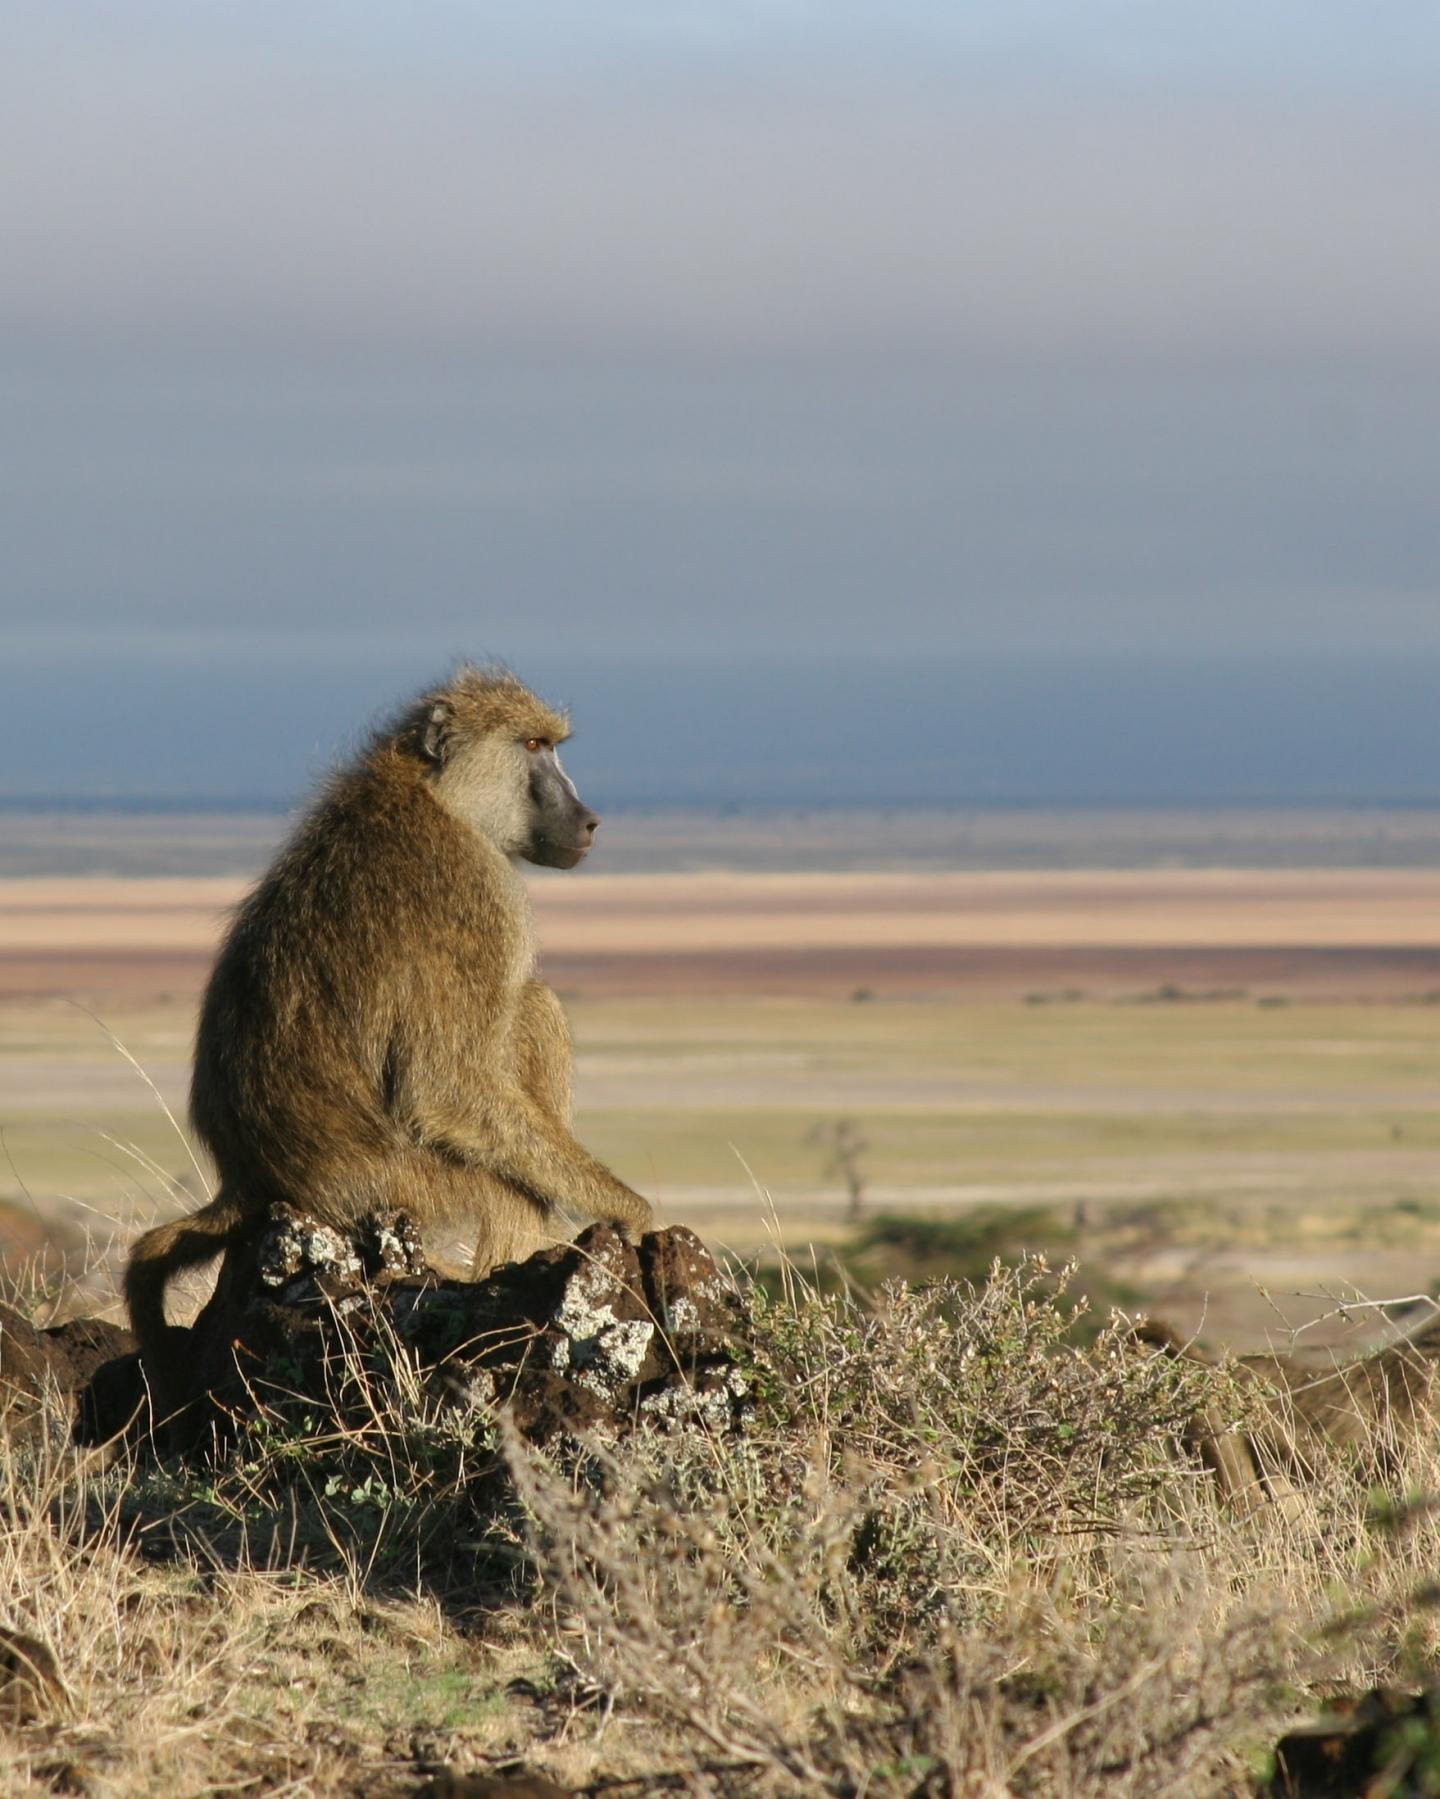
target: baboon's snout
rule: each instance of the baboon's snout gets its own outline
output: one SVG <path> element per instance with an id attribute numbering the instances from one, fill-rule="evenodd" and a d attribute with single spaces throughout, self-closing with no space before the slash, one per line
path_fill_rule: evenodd
<path id="1" fill-rule="evenodd" d="M 561 767 L 552 748 L 533 753 L 530 768 L 530 794 L 533 810 L 532 843 L 526 858 L 547 866 L 574 867 L 589 853 L 600 818 L 583 800 Z"/>
<path id="2" fill-rule="evenodd" d="M 593 845 L 594 837 L 600 821 L 599 817 L 582 804 L 577 806 L 573 819 L 573 841 L 576 860 L 581 860 L 586 856 Z"/>

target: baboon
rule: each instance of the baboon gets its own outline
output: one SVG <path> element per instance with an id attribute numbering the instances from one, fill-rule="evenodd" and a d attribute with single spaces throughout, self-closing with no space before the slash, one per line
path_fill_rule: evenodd
<path id="1" fill-rule="evenodd" d="M 569 723 L 505 670 L 462 666 L 451 681 L 412 704 L 331 782 L 230 924 L 199 1013 L 190 1116 L 219 1173 L 217 1195 L 196 1213 L 146 1232 L 131 1250 L 124 1291 L 159 1419 L 175 1408 L 182 1384 L 168 1365 L 164 1290 L 175 1273 L 246 1243 L 277 1200 L 341 1228 L 381 1209 L 477 1226 L 476 1274 L 554 1240 L 556 1207 L 608 1220 L 636 1235 L 650 1226 L 650 1206 L 578 1143 L 570 1130 L 570 1030 L 556 996 L 536 975 L 530 904 L 516 861 L 569 869 L 587 856 L 598 822 L 561 768 L 557 753 Z"/>
<path id="2" fill-rule="evenodd" d="M 1264 1398 L 1260 1415 L 1245 1432 L 1230 1430 L 1211 1407 L 1191 1420 L 1187 1437 L 1211 1471 L 1226 1498 L 1246 1509 L 1268 1497 L 1284 1506 L 1291 1502 L 1297 1483 L 1315 1478 L 1330 1446 L 1371 1454 L 1383 1470 L 1398 1462 L 1403 1440 L 1433 1421 L 1437 1404 L 1436 1378 L 1440 1355 L 1440 1316 L 1432 1312 L 1390 1344 L 1354 1359 L 1333 1358 L 1312 1364 L 1290 1356 L 1257 1352 L 1237 1357 L 1230 1365 L 1238 1381 L 1257 1387 Z M 1159 1321 L 1146 1319 L 1137 1323 L 1135 1337 L 1145 1348 L 1213 1366 L 1216 1360 Z"/>

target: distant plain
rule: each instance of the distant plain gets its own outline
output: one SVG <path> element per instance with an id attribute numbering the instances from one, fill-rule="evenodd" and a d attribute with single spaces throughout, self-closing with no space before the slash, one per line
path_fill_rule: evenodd
<path id="1" fill-rule="evenodd" d="M 576 1031 L 578 1128 L 585 1141 L 655 1200 L 661 1214 L 742 1255 L 842 1242 L 855 1225 L 818 1131 L 850 1119 L 861 1138 L 862 1220 L 887 1212 L 958 1218 L 996 1205 L 1061 1222 L 1081 1259 L 1187 1330 L 1248 1345 L 1329 1312 L 1353 1289 L 1386 1299 L 1428 1292 L 1440 1276 L 1440 830 L 1431 814 L 1044 814 L 820 814 L 779 819 L 621 814 L 608 822 L 594 872 L 534 881 L 545 970 L 565 996 Z M 182 1121 L 194 1007 L 223 919 L 280 829 L 276 819 L 8 816 L 0 821 L 0 1197 L 8 1193 L 16 1247 L 39 1225 L 91 1229 L 101 1247 L 193 1196 L 202 1181 L 160 1101 Z"/>

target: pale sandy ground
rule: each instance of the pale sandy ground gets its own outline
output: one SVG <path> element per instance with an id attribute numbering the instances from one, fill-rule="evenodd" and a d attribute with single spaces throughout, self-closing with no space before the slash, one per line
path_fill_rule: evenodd
<path id="1" fill-rule="evenodd" d="M 1131 872 L 607 875 L 588 871 L 533 883 L 546 971 L 571 1000 L 580 1042 L 576 1099 L 594 1146 L 658 1199 L 662 1212 L 743 1253 L 767 1244 L 766 1206 L 740 1161 L 774 1194 L 783 1239 L 794 1252 L 845 1234 L 844 1206 L 803 1136 L 812 1121 L 855 1114 L 874 1140 L 871 1205 L 946 1212 L 984 1203 L 1061 1205 L 1184 1201 L 1346 1216 L 1374 1207 L 1440 1202 L 1440 1008 L 1415 1003 L 1440 993 L 1440 870 L 1220 872 Z M 177 1202 L 162 1178 L 183 1171 L 184 1155 L 152 1092 L 76 999 L 125 1038 L 166 1103 L 183 1113 L 194 1002 L 240 879 L 74 877 L 0 881 L 0 1117 L 12 1193 L 121 1229 Z M 1193 1247 L 1134 1258 L 1124 1272 L 1188 1327 L 1254 1342 L 1273 1319 L 1314 1316 L 1337 1280 L 1392 1296 L 1440 1277 L 1440 1245 L 1416 1224 L 1416 1242 Z M 1232 996 L 1223 1003 L 1129 1005 L 1168 989 Z M 1274 1015 L 1256 1001 L 1304 1003 Z M 847 1004 L 861 990 L 881 1003 Z"/>
<path id="2" fill-rule="evenodd" d="M 1440 988 L 1440 870 L 1362 871 L 1014 873 L 579 875 L 533 881 L 545 965 L 556 984 L 592 992 L 842 992 L 867 982 L 888 993 L 1023 992 L 1073 983 L 1097 993 L 1137 992 L 1160 977 L 1185 986 L 1251 986 L 1283 992 L 1379 997 Z M 245 889 L 233 878 L 123 880 L 83 877 L 0 881 L 0 994 L 39 996 L 60 991 L 194 992 L 201 982 L 227 913 Z"/>
<path id="3" fill-rule="evenodd" d="M 793 950 L 810 945 L 1022 946 L 1345 947 L 1440 947 L 1440 870 L 1183 872 L 1146 870 L 1103 872 L 839 874 L 687 873 L 622 876 L 583 872 L 531 881 L 543 942 L 552 954 L 759 947 Z M 245 883 L 229 877 L 128 879 L 74 877 L 0 880 L 0 950 L 209 950 L 224 916 L 245 891 Z"/>

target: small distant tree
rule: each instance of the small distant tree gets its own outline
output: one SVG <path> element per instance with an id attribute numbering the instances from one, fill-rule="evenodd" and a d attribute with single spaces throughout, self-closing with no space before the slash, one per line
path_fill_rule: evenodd
<path id="1" fill-rule="evenodd" d="M 825 1178 L 840 1178 L 844 1182 L 848 1197 L 847 1215 L 852 1221 L 860 1218 L 863 1208 L 867 1176 L 861 1166 L 861 1158 L 870 1147 L 855 1119 L 842 1117 L 834 1120 L 817 1122 L 807 1135 L 806 1142 L 827 1150 L 827 1160 L 823 1171 Z"/>

